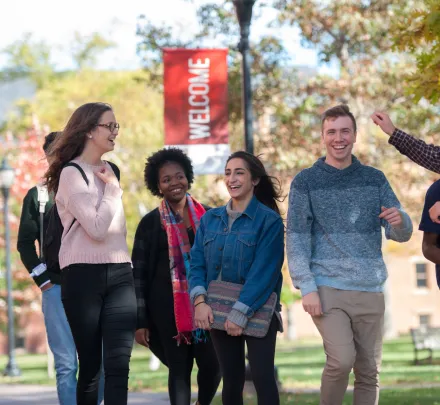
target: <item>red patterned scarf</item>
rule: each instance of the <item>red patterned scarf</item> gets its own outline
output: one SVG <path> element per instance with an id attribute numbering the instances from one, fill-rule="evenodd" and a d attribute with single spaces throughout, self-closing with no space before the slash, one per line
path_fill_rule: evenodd
<path id="1" fill-rule="evenodd" d="M 193 308 L 188 290 L 187 274 L 190 272 L 190 250 L 191 248 L 185 223 L 179 215 L 173 213 L 165 199 L 164 199 L 159 208 L 162 222 L 167 234 L 169 250 L 170 268 L 173 292 L 175 319 L 178 334 L 175 338 L 179 344 L 183 342 L 190 345 L 195 330 L 193 314 Z M 200 219 L 206 211 L 202 205 L 187 193 L 187 203 L 189 216 L 192 228 L 195 234 L 200 224 Z"/>

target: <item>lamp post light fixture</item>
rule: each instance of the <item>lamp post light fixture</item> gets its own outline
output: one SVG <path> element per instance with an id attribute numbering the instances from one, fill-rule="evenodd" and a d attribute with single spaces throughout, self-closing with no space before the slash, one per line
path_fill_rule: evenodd
<path id="1" fill-rule="evenodd" d="M 2 192 L 4 203 L 3 207 L 5 236 L 5 262 L 7 282 L 7 298 L 8 320 L 8 362 L 3 374 L 6 376 L 13 377 L 19 376 L 21 373 L 16 363 L 15 356 L 15 344 L 14 321 L 14 316 L 12 290 L 12 282 L 11 259 L 10 254 L 11 250 L 10 245 L 10 239 L 9 216 L 8 208 L 9 192 L 14 182 L 15 176 L 14 169 L 10 167 L 5 157 L 0 167 L 0 188 Z"/>
<path id="2" fill-rule="evenodd" d="M 249 38 L 252 13 L 252 9 L 256 0 L 233 0 L 240 28 L 240 41 L 238 47 L 239 50 L 242 55 L 243 94 L 242 99 L 244 116 L 245 148 L 247 152 L 253 154 L 254 150 L 253 137 L 253 124 L 252 101 L 251 76 L 250 68 L 251 62 L 249 42 Z"/>

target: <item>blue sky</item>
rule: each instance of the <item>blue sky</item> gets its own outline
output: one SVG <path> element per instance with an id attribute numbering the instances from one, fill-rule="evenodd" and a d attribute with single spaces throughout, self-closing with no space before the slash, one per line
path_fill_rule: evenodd
<path id="1" fill-rule="evenodd" d="M 137 18 L 140 14 L 144 14 L 155 23 L 165 22 L 174 26 L 181 34 L 190 36 L 196 24 L 195 6 L 209 1 L 207 0 L 195 0 L 191 3 L 183 0 L 125 0 L 119 1 L 85 0 L 66 1 L 52 0 L 3 0 L 1 8 L 0 49 L 21 38 L 25 32 L 32 32 L 35 39 L 47 41 L 53 48 L 54 61 L 60 69 L 71 66 L 71 61 L 64 49 L 68 48 L 76 30 L 85 35 L 98 32 L 116 42 L 117 47 L 100 55 L 98 67 L 104 69 L 134 69 L 140 66 L 139 58 L 136 54 L 136 45 L 138 41 L 135 34 Z M 298 34 L 295 29 L 284 29 L 280 33 L 291 56 L 293 64 L 317 66 L 317 56 L 315 51 L 301 48 Z M 264 21 L 256 21 L 252 27 L 251 36 L 257 37 L 269 29 L 264 26 L 274 17 L 269 13 L 265 13 Z M 0 56 L 0 67 L 5 61 L 4 57 Z M 320 70 L 328 71 L 329 67 L 321 66 Z"/>

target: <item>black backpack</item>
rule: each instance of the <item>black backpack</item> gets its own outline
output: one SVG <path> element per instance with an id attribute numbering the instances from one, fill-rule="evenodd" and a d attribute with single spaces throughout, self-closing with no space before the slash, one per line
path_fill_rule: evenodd
<path id="1" fill-rule="evenodd" d="M 59 257 L 59 253 L 61 245 L 61 240 L 64 229 L 57 208 L 56 203 L 53 204 L 47 215 L 47 223 L 42 251 L 43 251 L 43 259 L 46 264 L 48 270 L 55 273 L 60 273 Z M 88 178 L 82 168 L 77 163 L 69 162 L 64 167 L 72 166 L 78 169 L 87 185 L 89 184 Z M 120 180 L 120 170 L 113 162 L 106 162 L 110 165 L 118 180 Z M 72 227 L 76 220 L 75 217 L 69 229 Z"/>

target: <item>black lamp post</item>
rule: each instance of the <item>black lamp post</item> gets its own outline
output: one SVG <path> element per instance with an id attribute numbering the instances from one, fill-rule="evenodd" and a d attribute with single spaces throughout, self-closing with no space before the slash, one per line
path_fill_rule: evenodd
<path id="1" fill-rule="evenodd" d="M 6 158 L 4 158 L 0 167 L 0 186 L 4 200 L 4 215 L 5 237 L 5 262 L 7 281 L 7 296 L 8 318 L 8 363 L 4 371 L 4 376 L 15 377 L 21 374 L 15 359 L 15 344 L 14 321 L 14 317 L 12 291 L 12 280 L 10 250 L 10 237 L 8 205 L 9 193 L 10 189 L 13 185 L 15 176 L 14 169 L 8 165 Z"/>
<path id="2" fill-rule="evenodd" d="M 256 0 L 233 0 L 237 15 L 240 27 L 240 41 L 238 48 L 242 56 L 243 86 L 243 103 L 244 117 L 245 145 L 246 151 L 253 154 L 254 150 L 253 139 L 253 124 L 252 101 L 251 76 L 250 67 L 250 56 L 249 37 L 253 6 Z"/>
<path id="3" fill-rule="evenodd" d="M 253 132 L 252 94 L 251 81 L 251 72 L 250 70 L 251 62 L 249 40 L 250 28 L 252 16 L 252 10 L 256 0 L 233 0 L 240 28 L 240 41 L 238 48 L 242 56 L 243 91 L 244 128 L 245 132 L 245 147 L 246 151 L 253 154 L 254 153 Z M 252 381 L 252 377 L 249 364 L 246 364 L 246 381 Z M 274 369 L 275 377 L 278 383 L 278 374 L 276 366 Z"/>

